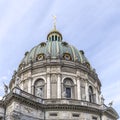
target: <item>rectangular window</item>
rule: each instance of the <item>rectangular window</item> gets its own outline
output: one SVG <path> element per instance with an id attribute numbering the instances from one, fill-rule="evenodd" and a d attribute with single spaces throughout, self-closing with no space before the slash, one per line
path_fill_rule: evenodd
<path id="1" fill-rule="evenodd" d="M 79 114 L 74 114 L 76 113 L 72 114 L 73 117 L 79 117 Z"/>
<path id="2" fill-rule="evenodd" d="M 71 88 L 67 87 L 66 90 L 66 96 L 67 98 L 71 98 Z"/>
<path id="3" fill-rule="evenodd" d="M 57 113 L 50 113 L 50 116 L 57 116 Z"/>
<path id="4" fill-rule="evenodd" d="M 52 41 L 54 41 L 54 36 L 52 34 Z"/>
<path id="5" fill-rule="evenodd" d="M 57 41 L 57 35 L 55 35 L 55 41 Z"/>
<path id="6" fill-rule="evenodd" d="M 93 115 L 92 120 L 97 120 L 97 117 L 94 117 Z"/>

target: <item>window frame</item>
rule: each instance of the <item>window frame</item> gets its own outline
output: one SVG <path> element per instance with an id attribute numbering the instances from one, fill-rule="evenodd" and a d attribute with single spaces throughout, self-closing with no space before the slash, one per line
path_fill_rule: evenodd
<path id="1" fill-rule="evenodd" d="M 65 78 L 63 84 L 64 91 L 63 92 L 65 91 L 66 96 L 65 97 L 65 98 L 72 99 L 74 96 L 74 83 L 72 79 L 70 78 Z M 67 89 L 71 90 L 70 91 L 70 94 L 68 95 Z"/>
<path id="2" fill-rule="evenodd" d="M 39 79 L 36 80 L 34 84 L 34 95 L 38 97 L 44 98 L 44 93 L 45 89 L 44 91 L 45 87 L 45 83 L 44 79 L 39 78 Z M 42 91 L 41 96 L 38 96 L 37 93 L 36 93 L 38 88 L 41 89 L 41 93 Z M 39 83 L 40 82 L 42 83 Z M 39 86 L 39 84 L 40 84 L 40 85 Z"/>

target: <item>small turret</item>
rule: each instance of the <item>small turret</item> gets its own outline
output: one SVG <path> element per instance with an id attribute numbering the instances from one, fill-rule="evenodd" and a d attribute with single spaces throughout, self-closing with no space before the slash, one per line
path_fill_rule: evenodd
<path id="1" fill-rule="evenodd" d="M 62 41 L 62 34 L 58 31 L 56 29 L 56 16 L 53 16 L 54 21 L 53 25 L 54 23 L 54 27 L 52 31 L 50 31 L 50 32 L 47 36 L 47 40 L 50 41 Z"/>

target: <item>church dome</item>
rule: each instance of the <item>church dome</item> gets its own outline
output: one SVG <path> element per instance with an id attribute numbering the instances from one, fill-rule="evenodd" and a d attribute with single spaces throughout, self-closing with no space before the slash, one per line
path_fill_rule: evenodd
<path id="1" fill-rule="evenodd" d="M 56 26 L 54 24 L 54 30 L 50 31 L 47 37 L 46 42 L 42 42 L 36 46 L 31 49 L 30 51 L 25 53 L 25 56 L 21 62 L 17 71 L 15 71 L 13 75 L 9 85 L 10 93 L 7 92 L 9 88 L 6 88 L 6 94 L 4 98 L 0 107 L 7 108 L 6 110 L 3 109 L 6 113 L 3 112 L 3 115 L 7 115 L 5 117 L 9 116 L 13 119 L 7 119 L 12 120 L 14 119 L 16 120 L 20 119 L 29 120 L 48 119 L 47 120 L 57 119 L 62 120 L 66 118 L 70 120 L 76 119 L 83 120 L 83 119 L 96 120 L 103 118 L 113 120 L 117 120 L 118 116 L 117 112 L 111 107 L 107 107 L 104 103 L 104 99 L 101 94 L 101 83 L 96 72 L 90 65 L 84 54 L 84 51 L 78 49 L 63 40 L 62 34 L 56 30 Z"/>
<path id="2" fill-rule="evenodd" d="M 23 64 L 29 64 L 31 62 L 35 62 L 40 61 L 38 62 L 48 59 L 60 59 L 69 61 L 78 62 L 83 64 L 87 63 L 88 66 L 90 66 L 90 65 L 87 59 L 84 54 L 84 51 L 83 50 L 79 50 L 75 47 L 64 41 L 63 40 L 62 34 L 58 31 L 56 30 L 52 30 L 47 36 L 47 40 L 46 42 L 42 42 L 36 46 L 31 49 L 30 52 L 26 52 L 25 55 L 25 56 L 22 61 L 20 65 Z"/>

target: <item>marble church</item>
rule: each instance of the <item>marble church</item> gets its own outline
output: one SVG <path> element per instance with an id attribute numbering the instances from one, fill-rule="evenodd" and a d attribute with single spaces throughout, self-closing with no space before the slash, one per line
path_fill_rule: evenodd
<path id="1" fill-rule="evenodd" d="M 79 50 L 75 47 L 71 45 L 66 41 L 64 41 L 62 34 L 57 30 L 54 24 L 54 29 L 49 32 L 46 38 L 46 41 L 40 43 L 34 47 L 28 52 L 25 53 L 24 57 L 18 66 L 18 69 L 14 73 L 10 81 L 9 86 L 5 85 L 5 94 L 0 102 L 0 120 L 116 120 L 119 118 L 118 114 L 112 106 L 112 103 L 108 106 L 104 104 L 104 99 L 101 94 L 101 83 L 95 70 L 91 65 L 87 59 L 83 50 Z"/>

